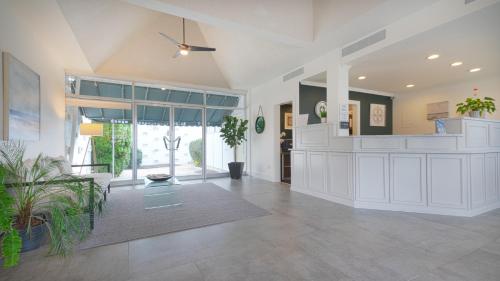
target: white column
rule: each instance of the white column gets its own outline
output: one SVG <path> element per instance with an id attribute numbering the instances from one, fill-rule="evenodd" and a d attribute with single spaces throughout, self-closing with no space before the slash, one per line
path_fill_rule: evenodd
<path id="1" fill-rule="evenodd" d="M 349 90 L 349 73 L 350 65 L 342 64 L 340 58 L 340 50 L 335 50 L 328 55 L 327 76 L 327 99 L 328 109 L 327 120 L 329 124 L 334 124 L 336 135 L 341 136 L 349 136 L 349 129 L 340 129 L 340 121 L 349 121 L 347 120 L 340 120 L 340 110 L 342 106 L 347 106 L 348 110 Z"/>

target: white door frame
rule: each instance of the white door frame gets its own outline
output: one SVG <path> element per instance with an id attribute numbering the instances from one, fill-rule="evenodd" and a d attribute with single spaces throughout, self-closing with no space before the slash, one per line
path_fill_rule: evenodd
<path id="1" fill-rule="evenodd" d="M 349 100 L 348 103 L 350 105 L 355 105 L 357 106 L 356 117 L 356 125 L 358 129 L 357 135 L 361 135 L 360 117 L 361 105 L 360 101 L 354 100 Z M 353 135 L 355 135 L 354 133 Z"/>

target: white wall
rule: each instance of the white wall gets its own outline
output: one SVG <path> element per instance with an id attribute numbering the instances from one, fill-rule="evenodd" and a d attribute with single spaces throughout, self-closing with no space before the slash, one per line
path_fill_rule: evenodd
<path id="1" fill-rule="evenodd" d="M 445 85 L 443 85 L 419 91 L 397 95 L 393 101 L 394 111 L 394 122 L 393 126 L 394 134 L 415 134 L 434 133 L 434 122 L 426 120 L 426 104 L 436 102 L 449 101 L 449 109 L 450 117 L 457 116 L 456 109 L 456 104 L 463 101 L 468 97 L 472 96 L 474 88 L 478 88 L 480 97 L 488 96 L 496 99 L 497 106 L 500 106 L 500 75 L 498 74 L 493 76 Z M 487 115 L 487 118 L 500 119 L 500 110 L 491 115 Z"/>
<path id="2" fill-rule="evenodd" d="M 56 43 L 51 43 L 48 37 L 42 39 L 41 35 L 37 30 L 41 32 L 48 31 L 41 28 L 53 23 L 56 17 L 52 15 L 50 22 L 39 22 L 40 28 L 34 29 L 32 24 L 33 18 L 29 14 L 36 14 L 36 9 L 42 14 L 51 4 L 54 8 L 55 1 L 43 1 L 28 3 L 28 1 L 2 1 L 0 3 L 0 50 L 9 52 L 40 75 L 41 83 L 41 129 L 39 141 L 25 143 L 27 147 L 27 156 L 30 157 L 41 152 L 52 156 L 64 155 L 64 118 L 65 112 L 64 89 L 64 82 L 65 68 L 62 61 L 64 53 L 50 47 Z M 62 27 L 52 30 L 54 36 L 58 37 L 62 33 L 56 34 Z M 64 41 L 65 46 L 71 45 L 71 41 Z M 73 56 L 78 57 L 79 53 L 72 53 Z M 43 9 L 38 9 L 37 6 L 43 6 Z M 69 63 L 71 59 L 65 62 Z"/>
<path id="3" fill-rule="evenodd" d="M 249 113 L 251 153 L 251 165 L 250 174 L 257 177 L 276 182 L 280 181 L 280 164 L 279 160 L 280 152 L 279 138 L 280 132 L 280 104 L 288 103 L 292 102 L 294 125 L 298 114 L 299 81 L 328 70 L 328 65 L 339 65 L 330 63 L 336 59 L 338 63 L 338 54 L 337 50 L 304 65 L 304 74 L 284 82 L 282 76 L 277 77 L 266 83 L 250 90 L 250 108 Z M 255 133 L 255 120 L 258 114 L 259 106 L 263 106 L 262 107 L 266 123 L 265 131 L 261 134 Z M 330 96 L 333 93 L 327 93 L 327 103 Z"/>

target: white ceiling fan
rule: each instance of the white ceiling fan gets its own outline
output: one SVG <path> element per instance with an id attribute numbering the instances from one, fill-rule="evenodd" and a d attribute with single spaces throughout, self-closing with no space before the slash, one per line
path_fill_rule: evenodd
<path id="1" fill-rule="evenodd" d="M 176 58 L 182 55 L 182 56 L 186 56 L 192 51 L 208 51 L 206 52 L 216 51 L 216 49 L 214 48 L 197 46 L 189 45 L 185 43 L 185 20 L 186 19 L 182 18 L 182 32 L 183 34 L 182 43 L 180 43 L 176 40 L 169 36 L 161 32 L 158 33 L 168 40 L 172 43 L 177 46 L 178 50 L 177 51 L 172 58 Z"/>

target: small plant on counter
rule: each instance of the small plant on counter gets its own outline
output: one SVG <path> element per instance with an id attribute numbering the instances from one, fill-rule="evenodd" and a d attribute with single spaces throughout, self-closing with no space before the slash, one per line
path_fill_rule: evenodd
<path id="1" fill-rule="evenodd" d="M 326 123 L 327 114 L 326 107 L 322 106 L 321 108 L 320 106 L 319 116 L 320 114 L 321 121 L 322 123 Z"/>
<path id="2" fill-rule="evenodd" d="M 496 110 L 494 99 L 490 97 L 486 97 L 483 99 L 477 97 L 477 93 L 478 89 L 474 89 L 474 93 L 473 97 L 468 98 L 463 102 L 456 104 L 457 108 L 456 112 L 463 115 L 468 113 L 470 117 L 480 118 L 483 116 L 484 112 L 491 113 L 495 112 Z"/>

